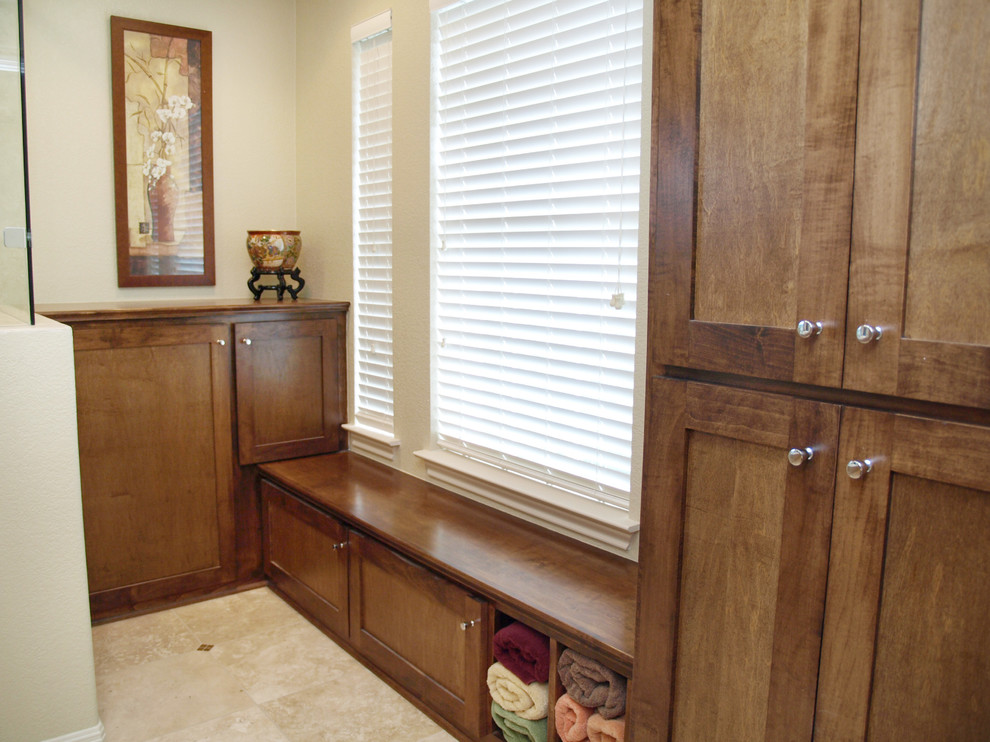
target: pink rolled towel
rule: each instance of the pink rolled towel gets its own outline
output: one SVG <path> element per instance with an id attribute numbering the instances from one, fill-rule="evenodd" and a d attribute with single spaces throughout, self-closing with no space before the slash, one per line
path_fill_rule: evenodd
<path id="1" fill-rule="evenodd" d="M 555 725 L 558 735 L 563 742 L 584 742 L 588 741 L 587 723 L 590 716 L 594 713 L 593 709 L 578 704 L 575 700 L 565 693 L 559 697 L 555 705 Z"/>
<path id="2" fill-rule="evenodd" d="M 513 622 L 497 632 L 493 639 L 494 657 L 526 684 L 537 682 L 548 682 L 550 665 L 549 652 L 549 637 L 519 622 Z"/>
<path id="3" fill-rule="evenodd" d="M 625 738 L 625 716 L 611 719 L 607 719 L 596 713 L 589 718 L 587 725 L 588 735 L 589 742 L 624 742 Z"/>

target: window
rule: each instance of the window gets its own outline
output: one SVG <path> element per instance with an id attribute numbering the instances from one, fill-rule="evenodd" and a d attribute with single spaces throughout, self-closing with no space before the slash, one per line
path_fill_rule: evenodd
<path id="1" fill-rule="evenodd" d="M 438 449 L 553 487 L 565 497 L 577 496 L 621 510 L 628 508 L 631 461 L 641 138 L 643 0 L 463 0 L 434 12 L 434 325 L 437 343 L 434 370 L 434 413 Z"/>
<path id="2" fill-rule="evenodd" d="M 357 424 L 391 436 L 393 429 L 392 342 L 392 230 L 391 221 L 392 199 L 392 69 L 391 14 L 386 12 L 352 28 L 353 54 L 353 121 L 354 143 L 353 227 L 355 263 L 354 321 L 355 331 L 355 420 Z"/>

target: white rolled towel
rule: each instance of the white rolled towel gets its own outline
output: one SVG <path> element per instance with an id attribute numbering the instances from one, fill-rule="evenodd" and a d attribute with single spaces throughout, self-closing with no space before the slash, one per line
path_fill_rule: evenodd
<path id="1" fill-rule="evenodd" d="M 545 718 L 548 714 L 548 682 L 523 683 L 519 678 L 499 662 L 495 662 L 488 670 L 487 683 L 493 700 L 504 709 L 513 713 L 524 719 L 533 721 Z"/>

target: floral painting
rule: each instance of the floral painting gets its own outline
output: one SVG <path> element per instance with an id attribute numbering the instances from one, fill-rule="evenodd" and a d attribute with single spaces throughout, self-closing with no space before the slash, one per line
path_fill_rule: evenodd
<path id="1" fill-rule="evenodd" d="M 125 286 L 214 284 L 212 217 L 212 138 L 210 92 L 210 33 L 206 32 L 114 17 L 111 21 L 118 260 L 118 283 Z"/>

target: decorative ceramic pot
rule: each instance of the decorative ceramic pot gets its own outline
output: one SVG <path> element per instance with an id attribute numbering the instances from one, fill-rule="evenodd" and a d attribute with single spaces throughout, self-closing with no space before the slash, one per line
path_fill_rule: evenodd
<path id="1" fill-rule="evenodd" d="M 285 230 L 248 230 L 247 248 L 254 266 L 262 270 L 281 270 L 289 271 L 294 268 L 301 250 L 301 239 L 299 231 Z"/>

